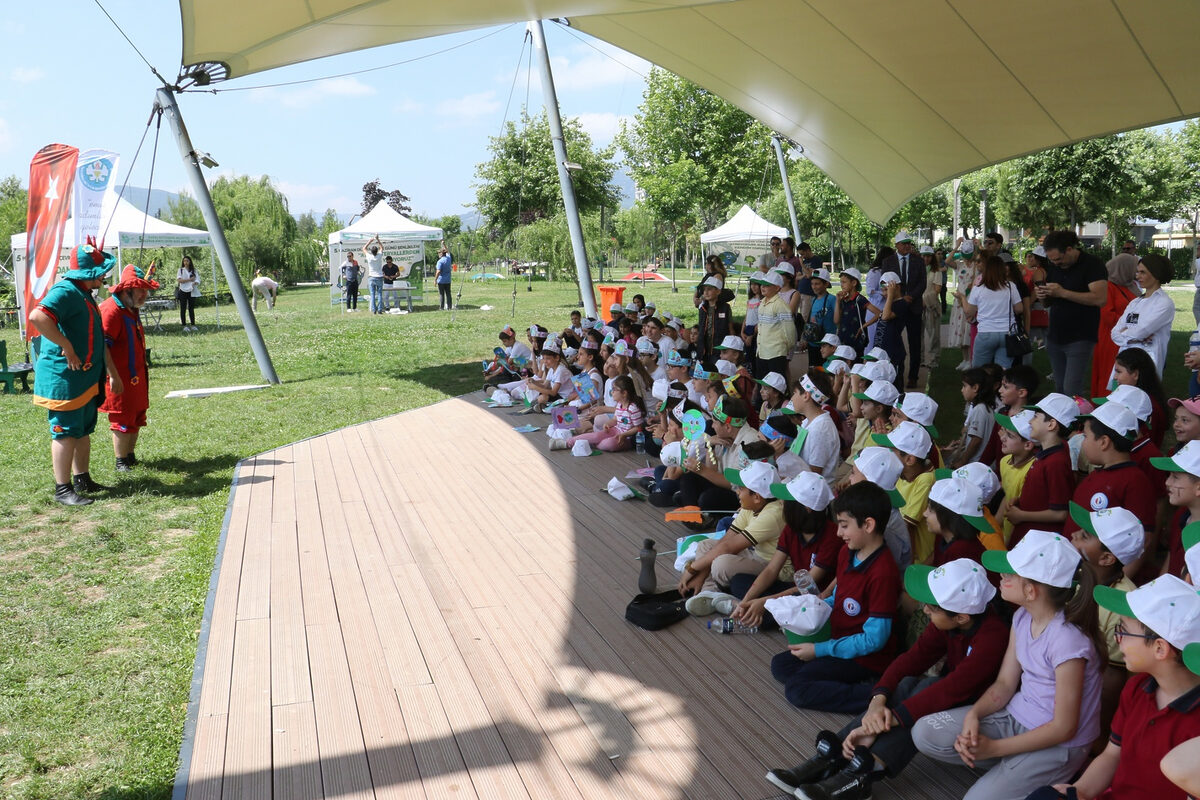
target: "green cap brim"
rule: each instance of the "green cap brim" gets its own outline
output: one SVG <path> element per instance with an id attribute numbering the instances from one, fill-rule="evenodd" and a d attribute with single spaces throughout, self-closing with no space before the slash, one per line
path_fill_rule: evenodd
<path id="1" fill-rule="evenodd" d="M 975 528 L 981 532 L 988 533 L 996 531 L 986 517 L 982 516 L 973 516 L 965 515 L 960 515 Z"/>
<path id="2" fill-rule="evenodd" d="M 893 508 L 902 508 L 905 504 L 905 500 L 902 494 L 896 488 L 891 490 L 887 490 L 887 493 L 891 501 Z"/>
<path id="3" fill-rule="evenodd" d="M 1001 427 L 1024 438 L 1024 435 L 1022 434 L 1016 429 L 1015 424 L 1010 416 L 996 412 L 993 416 L 997 424 Z"/>
<path id="4" fill-rule="evenodd" d="M 1008 551 L 986 550 L 981 556 L 981 561 L 984 567 L 990 571 L 1000 573 L 1016 574 L 1015 569 L 1011 565 L 1008 559 Z"/>
<path id="5" fill-rule="evenodd" d="M 723 472 L 724 476 L 729 483 L 736 486 L 745 486 L 740 477 L 739 469 L 727 468 Z"/>
<path id="6" fill-rule="evenodd" d="M 823 627 L 814 634 L 806 635 L 797 634 L 785 628 L 783 629 L 789 645 L 827 641 L 831 638 L 831 626 L 832 620 L 828 620 Z"/>
<path id="7" fill-rule="evenodd" d="M 1119 615 L 1136 619 L 1137 618 L 1129 605 L 1127 592 L 1107 586 L 1096 586 L 1093 591 L 1094 600 L 1103 608 Z"/>
<path id="8" fill-rule="evenodd" d="M 929 425 L 923 426 L 933 439 L 937 439 L 940 435 L 936 427 L 937 426 Z"/>
<path id="9" fill-rule="evenodd" d="M 749 283 L 756 283 L 760 284 L 773 285 L 772 283 L 764 278 L 750 277 L 748 280 Z"/>
<path id="10" fill-rule="evenodd" d="M 1200 675 L 1200 643 L 1191 643 L 1186 646 L 1183 651 L 1183 658 L 1185 666 L 1193 673 Z"/>
<path id="11" fill-rule="evenodd" d="M 1182 529 L 1181 536 L 1182 547 L 1186 551 L 1200 542 L 1200 520 L 1187 525 Z"/>
<path id="12" fill-rule="evenodd" d="M 868 397 L 865 392 L 855 392 L 857 393 L 852 393 L 852 397 L 864 401 L 868 401 L 877 402 Z"/>
<path id="13" fill-rule="evenodd" d="M 787 491 L 786 484 L 780 483 L 772 484 L 770 488 L 771 495 L 778 499 L 791 501 L 795 501 L 795 498 Z"/>
<path id="14" fill-rule="evenodd" d="M 948 479 L 953 477 L 953 470 L 946 468 L 941 468 L 934 471 L 935 480 L 941 480 Z"/>
<path id="15" fill-rule="evenodd" d="M 1155 468 L 1162 471 L 1175 472 L 1189 472 L 1182 467 L 1171 457 L 1161 456 L 1163 457 L 1153 457 L 1149 459 L 1149 463 Z"/>
<path id="16" fill-rule="evenodd" d="M 895 449 L 895 447 L 891 442 L 887 434 L 878 433 L 874 433 L 870 435 L 872 440 L 875 444 L 882 446 Z"/>
<path id="17" fill-rule="evenodd" d="M 904 587 L 908 594 L 919 602 L 938 607 L 938 603 L 928 585 L 929 576 L 935 568 L 931 566 L 917 564 L 909 566 L 904 573 Z"/>
<path id="18" fill-rule="evenodd" d="M 1075 502 L 1070 501 L 1068 505 L 1069 513 L 1072 519 L 1083 530 L 1091 536 L 1099 537 L 1090 518 L 1090 512 Z"/>

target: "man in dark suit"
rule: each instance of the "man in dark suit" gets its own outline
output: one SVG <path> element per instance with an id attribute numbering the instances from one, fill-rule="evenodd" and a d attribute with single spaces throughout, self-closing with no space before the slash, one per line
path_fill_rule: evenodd
<path id="1" fill-rule="evenodd" d="M 923 304 L 921 299 L 926 287 L 927 276 L 923 258 L 916 253 L 909 232 L 902 230 L 894 238 L 896 253 L 886 258 L 881 268 L 884 273 L 891 271 L 897 273 L 901 279 L 901 290 L 908 309 L 902 321 L 908 345 L 908 374 L 906 389 L 918 388 L 917 380 L 922 359 L 922 322 Z"/>

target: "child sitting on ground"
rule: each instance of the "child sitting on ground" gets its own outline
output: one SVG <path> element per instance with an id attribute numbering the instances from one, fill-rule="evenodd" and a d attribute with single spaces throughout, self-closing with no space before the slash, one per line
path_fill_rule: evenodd
<path id="1" fill-rule="evenodd" d="M 832 388 L 829 375 L 819 368 L 811 369 L 794 384 L 792 399 L 793 410 L 802 417 L 801 430 L 797 436 L 796 452 L 809 466 L 811 470 L 819 474 L 832 486 L 840 459 L 841 439 L 837 426 L 829 412 L 822 406 L 830 400 Z"/>
<path id="2" fill-rule="evenodd" d="M 1200 735 L 1200 715 L 1195 712 L 1200 699 L 1200 664 L 1194 644 L 1200 640 L 1200 598 L 1191 587 L 1172 577 L 1162 577 L 1143 587 L 1126 592 L 1108 587 L 1096 587 L 1095 598 L 1101 607 L 1121 616 L 1117 632 L 1126 665 L 1136 675 L 1125 685 L 1105 750 L 1073 784 L 1058 783 L 1028 795 L 1028 800 L 1052 800 L 1069 797 L 1069 789 L 1082 800 L 1133 800 L 1138 798 L 1175 799 L 1183 794 L 1159 763 L 1171 749 Z"/>
<path id="3" fill-rule="evenodd" d="M 1067 506 L 1075 489 L 1075 478 L 1067 445 L 1067 439 L 1078 415 L 1078 406 L 1071 398 L 1059 393 L 1051 393 L 1035 406 L 1028 407 L 1035 413 L 1029 424 L 1033 438 L 1040 446 L 1036 453 L 1018 498 L 1006 498 L 1003 512 L 1005 520 L 1014 526 L 1006 542 L 1011 550 L 1031 528 L 1059 530 L 1067 518 Z"/>
<path id="4" fill-rule="evenodd" d="M 528 405 L 524 413 L 542 413 L 547 405 L 558 400 L 569 401 L 575 394 L 574 385 L 571 380 L 571 372 L 563 361 L 561 346 L 555 341 L 547 341 L 541 348 L 542 371 L 540 375 L 536 375 L 525 379 L 522 386 L 512 392 L 513 400 L 522 400 Z"/>
<path id="5" fill-rule="evenodd" d="M 839 552 L 835 592 L 827 600 L 833 610 L 831 621 L 832 639 L 823 642 L 795 644 L 772 658 L 771 674 L 784 685 L 785 696 L 796 707 L 856 714 L 866 710 L 874 683 L 894 657 L 895 643 L 892 629 L 900 588 L 900 574 L 882 536 L 892 506 L 885 490 L 866 482 L 850 486 L 831 504 L 837 520 L 838 535 L 847 545 Z"/>
<path id="6" fill-rule="evenodd" d="M 1126 592 L 1136 588 L 1136 584 L 1123 574 L 1123 566 L 1138 559 L 1143 551 L 1142 523 L 1125 508 L 1116 507 L 1090 512 L 1071 502 L 1069 511 L 1072 518 L 1080 527 L 1072 536 L 1072 543 L 1095 572 L 1097 585 L 1112 587 Z M 1101 705 L 1101 735 L 1093 745 L 1093 752 L 1098 753 L 1103 748 L 1119 698 L 1127 677 L 1126 667 L 1115 631 L 1120 616 L 1101 608 L 1099 612 L 1100 627 L 1107 646 L 1108 667 L 1103 673 Z"/>
<path id="7" fill-rule="evenodd" d="M 638 394 L 631 379 L 627 376 L 620 376 L 614 380 L 613 395 L 615 403 L 612 414 L 612 419 L 590 433 L 583 433 L 565 440 L 561 439 L 549 439 L 549 450 L 571 449 L 577 441 L 586 441 L 601 452 L 617 452 L 632 449 L 634 438 L 639 432 L 643 432 L 646 413 L 643 400 Z"/>
<path id="8" fill-rule="evenodd" d="M 885 490 L 892 504 L 885 530 L 885 542 L 899 568 L 906 568 L 913 562 L 912 542 L 908 527 L 900 511 L 905 499 L 896 488 L 904 467 L 897 454 L 887 447 L 871 446 L 864 448 L 852 464 L 846 486 L 867 481 Z"/>
<path id="9" fill-rule="evenodd" d="M 1166 410 L 1168 402 L 1163 388 L 1158 369 L 1150 356 L 1144 349 L 1133 347 L 1119 352 L 1115 359 L 1113 377 L 1115 381 L 1114 390 L 1121 385 L 1135 386 L 1145 392 L 1151 400 L 1152 412 L 1148 420 L 1151 441 L 1161 450 L 1167 426 Z"/>
<path id="10" fill-rule="evenodd" d="M 965 420 L 961 437 L 944 448 L 946 464 L 952 469 L 974 461 L 978 461 L 991 435 L 994 423 L 990 406 L 994 395 L 993 385 L 986 371 L 981 368 L 972 368 L 962 371 L 962 395 L 965 402 Z"/>
<path id="11" fill-rule="evenodd" d="M 1007 650 L 997 680 L 975 704 L 925 716 L 912 727 L 916 748 L 934 759 L 988 770 L 964 796 L 964 800 L 996 800 L 1021 796 L 1042 785 L 1068 780 L 1086 761 L 1090 745 L 1099 732 L 1100 670 L 1105 649 L 1098 627 L 1096 606 L 1091 596 L 1095 577 L 1069 542 L 1055 533 L 1033 530 L 1011 552 L 989 551 L 982 556 L 988 569 L 1003 573 L 1000 590 L 1002 600 L 1017 605 Z"/>
<path id="12" fill-rule="evenodd" d="M 823 730 L 817 737 L 815 757 L 789 770 L 775 769 L 767 773 L 767 780 L 777 787 L 800 798 L 840 798 L 860 800 L 871 796 L 871 785 L 880 779 L 897 777 L 918 752 L 911 735 L 914 724 L 924 716 L 975 701 L 994 680 L 1000 668 L 1009 637 L 1009 628 L 990 605 L 996 591 L 976 561 L 964 559 L 950 562 L 936 569 L 919 565 L 910 566 L 904 573 L 904 587 L 916 603 L 922 605 L 930 620 L 913 647 L 893 660 L 874 687 L 867 711 L 836 734 Z M 928 674 L 936 666 L 936 675 Z"/>
<path id="13" fill-rule="evenodd" d="M 1009 505 L 1018 501 L 1023 491 L 1027 476 L 1033 466 L 1038 446 L 1032 430 L 1032 422 L 1036 412 L 1027 408 L 1010 415 L 997 412 L 994 416 L 998 428 L 1000 441 L 1000 480 L 1005 496 L 995 517 L 1002 523 L 1004 542 L 1009 543 L 1014 525 L 1006 516 Z"/>
<path id="14" fill-rule="evenodd" d="M 934 470 L 928 460 L 928 454 L 933 449 L 932 440 L 927 431 L 917 423 L 910 421 L 898 424 L 888 435 L 873 434 L 873 441 L 880 446 L 888 447 L 895 451 L 904 467 L 895 487 L 905 501 L 900 511 L 908 526 L 912 547 L 914 563 L 929 563 L 933 550 L 933 537 L 925 520 L 925 511 L 930 491 L 935 480 Z"/>

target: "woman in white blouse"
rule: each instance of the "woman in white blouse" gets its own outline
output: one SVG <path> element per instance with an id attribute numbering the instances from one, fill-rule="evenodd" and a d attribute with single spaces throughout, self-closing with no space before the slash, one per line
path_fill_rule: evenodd
<path id="1" fill-rule="evenodd" d="M 1147 351 L 1154 361 L 1161 378 L 1175 312 L 1174 302 L 1161 287 L 1170 281 L 1174 269 L 1166 257 L 1154 253 L 1141 257 L 1137 269 L 1136 278 L 1144 293 L 1130 302 L 1111 331 L 1111 338 L 1121 351 L 1135 346 Z"/>

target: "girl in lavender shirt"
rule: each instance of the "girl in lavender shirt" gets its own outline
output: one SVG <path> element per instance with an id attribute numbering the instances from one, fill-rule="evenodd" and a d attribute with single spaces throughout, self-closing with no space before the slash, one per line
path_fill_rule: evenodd
<path id="1" fill-rule="evenodd" d="M 1022 799 L 1039 786 L 1065 782 L 1085 763 L 1092 741 L 1099 735 L 1099 722 L 1101 654 L 1107 653 L 1098 625 L 1098 610 L 1091 594 L 1096 580 L 1070 542 L 1056 533 L 1033 530 L 1011 552 L 987 551 L 982 558 L 986 568 L 1003 574 L 1000 589 L 1001 599 L 1017 605 L 1009 645 L 997 680 L 975 704 L 920 718 L 911 732 L 918 750 L 938 760 L 989 770 L 964 796 L 964 800 Z"/>

